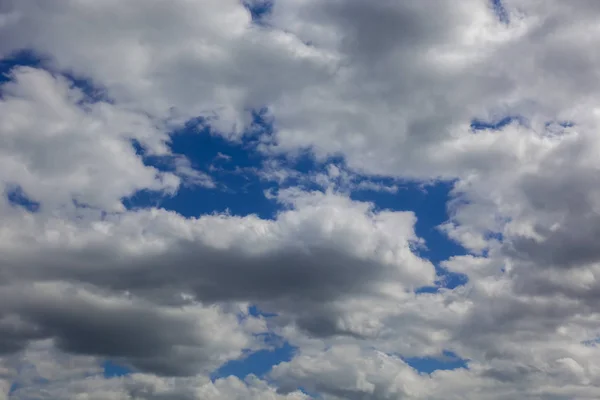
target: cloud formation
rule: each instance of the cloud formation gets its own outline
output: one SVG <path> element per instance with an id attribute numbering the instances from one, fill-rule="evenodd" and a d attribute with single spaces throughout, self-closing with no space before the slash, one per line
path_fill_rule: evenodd
<path id="1" fill-rule="evenodd" d="M 8 0 L 0 3 L 0 58 L 15 61 L 25 51 L 40 59 L 36 65 L 8 67 L 0 89 L 0 321 L 0 398 L 131 399 L 305 399 L 317 394 L 326 399 L 595 399 L 599 397 L 600 277 L 598 86 L 599 5 L 594 1 L 479 0 L 449 1 L 276 0 L 256 24 L 247 4 L 234 0 L 58 0 Z M 187 124 L 205 128 L 267 160 L 252 170 L 260 179 L 280 184 L 265 194 L 277 208 L 273 218 L 215 212 L 188 218 L 176 210 L 129 204 L 139 192 L 172 197 L 191 186 L 220 191 L 218 182 L 194 160 L 172 151 L 173 133 Z M 446 222 L 435 228 L 466 249 L 436 266 L 421 254 L 426 242 L 415 231 L 420 216 L 409 210 L 387 210 L 353 195 L 361 189 L 394 193 L 403 179 L 427 184 L 441 180 L 452 183 Z M 275 335 L 298 348 L 292 359 L 278 364 L 264 377 L 210 379 L 211 373 L 227 362 L 271 345 L 264 338 Z M 466 368 L 423 374 L 409 364 L 409 357 L 442 357 L 449 350 L 465 360 Z M 280 161 L 309 153 L 323 170 L 292 169 Z M 118 378 L 104 378 L 101 365 L 112 359 L 130 368 L 133 374 Z M 467 284 L 446 288 L 443 271 L 464 274 Z M 252 114 L 260 110 L 272 126 L 269 130 L 256 129 Z M 234 165 L 236 158 L 217 152 L 209 156 Z M 385 178 L 395 183 L 389 187 L 371 178 Z M 256 315 L 250 304 L 269 314 Z"/>

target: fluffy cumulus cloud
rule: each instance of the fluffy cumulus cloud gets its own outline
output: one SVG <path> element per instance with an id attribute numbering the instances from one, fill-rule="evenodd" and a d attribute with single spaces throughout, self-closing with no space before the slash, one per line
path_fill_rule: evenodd
<path id="1" fill-rule="evenodd" d="M 251 0 L 0 0 L 0 222 L 0 399 L 321 399 L 378 400 L 413 399 L 596 399 L 600 397 L 600 133 L 599 88 L 600 5 L 596 1 L 526 0 L 380 0 Z M 206 136 L 235 146 L 263 162 L 235 167 L 270 185 L 259 196 L 275 210 L 270 216 L 250 203 L 243 213 L 222 212 L 205 205 L 232 185 L 218 181 L 224 165 L 235 166 L 240 157 L 204 148 Z M 419 228 L 430 212 L 378 204 L 377 198 L 401 198 L 406 181 L 422 187 L 442 181 L 452 187 L 445 205 L 447 217 L 440 225 Z M 220 376 L 214 372 L 253 353 L 271 350 L 282 342 L 295 349 L 289 358 L 255 375 Z M 433 257 L 436 248 L 422 237 L 432 230 L 463 247 L 462 253 Z M 182 130 L 196 131 L 199 151 L 176 151 L 175 140 Z M 119 377 L 105 373 L 106 362 L 118 364 L 128 372 Z M 143 196 L 174 200 L 171 207 L 157 207 Z M 457 357 L 462 361 L 456 369 L 438 367 Z M 311 168 L 293 163 L 308 154 Z M 376 194 L 370 198 L 355 195 L 366 190 Z M 457 274 L 465 278 L 458 284 L 449 284 Z M 418 362 L 438 365 L 426 371 Z"/>
<path id="2" fill-rule="evenodd" d="M 268 383 L 250 375 L 245 381 L 232 377 L 220 379 L 213 381 L 203 376 L 175 377 L 160 377 L 152 374 L 136 373 L 128 376 L 105 379 L 100 374 L 102 369 L 97 359 L 89 356 L 67 356 L 56 351 L 50 342 L 42 341 L 28 347 L 22 354 L 7 357 L 1 361 L 3 367 L 7 369 L 19 366 L 20 370 L 19 376 L 12 384 L 13 388 L 9 398 L 14 399 L 62 398 L 69 399 L 102 399 L 119 400 L 142 399 L 146 400 L 169 399 L 185 400 L 198 399 L 259 399 L 282 400 L 307 400 L 307 395 L 295 390 L 285 395 L 279 394 Z"/>

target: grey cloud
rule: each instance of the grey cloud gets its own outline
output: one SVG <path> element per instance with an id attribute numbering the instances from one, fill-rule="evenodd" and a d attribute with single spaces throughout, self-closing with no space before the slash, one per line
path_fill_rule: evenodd
<path id="1" fill-rule="evenodd" d="M 337 0 L 323 4 L 308 14 L 314 22 L 327 18 L 324 22 L 337 24 L 346 35 L 341 39 L 343 48 L 349 53 L 361 58 L 360 62 L 365 63 L 369 62 L 380 63 L 382 58 L 386 58 L 394 54 L 395 50 L 404 49 L 409 51 L 404 57 L 415 56 L 418 49 L 414 44 L 424 45 L 442 37 L 446 31 L 445 21 L 440 17 L 449 13 L 451 7 L 446 7 L 444 2 L 398 2 L 387 0 L 381 1 L 374 4 L 365 3 L 358 0 Z"/>
<path id="2" fill-rule="evenodd" d="M 251 342 L 239 331 L 230 332 L 230 338 L 211 337 L 210 328 L 202 328 L 203 324 L 223 323 L 223 329 L 235 329 L 235 316 L 221 316 L 216 311 L 171 310 L 138 301 L 128 301 L 122 298 L 98 297 L 69 286 L 47 284 L 43 286 L 17 286 L 1 289 L 2 305 L 0 309 L 5 315 L 17 315 L 27 328 L 18 330 L 18 324 L 13 324 L 21 341 L 10 351 L 22 350 L 29 341 L 49 338 L 54 339 L 57 347 L 68 353 L 101 356 L 123 361 L 131 367 L 164 375 L 188 375 L 201 371 L 209 371 L 224 362 L 228 356 L 235 356 Z M 27 329 L 37 334 L 27 337 Z"/>
<path id="3" fill-rule="evenodd" d="M 145 292 L 151 295 L 153 290 L 172 289 L 176 294 L 182 291 L 194 293 L 200 301 L 213 302 L 234 300 L 241 301 L 265 301 L 281 299 L 299 300 L 311 299 L 317 302 L 324 302 L 348 295 L 358 294 L 372 290 L 372 286 L 385 279 L 398 279 L 390 269 L 373 261 L 358 259 L 342 252 L 331 249 L 288 250 L 281 249 L 272 254 L 256 256 L 244 254 L 237 254 L 233 251 L 221 251 L 198 244 L 189 243 L 181 247 L 175 245 L 172 252 L 156 257 L 126 260 L 122 262 L 108 258 L 104 264 L 96 260 L 95 265 L 72 263 L 77 259 L 84 260 L 93 257 L 93 253 L 75 255 L 71 253 L 53 255 L 57 261 L 49 261 L 50 253 L 42 267 L 40 259 L 34 273 L 37 278 L 56 279 L 73 279 L 117 290 L 125 290 L 141 294 Z"/>
<path id="4" fill-rule="evenodd" d="M 274 387 L 257 377 L 249 376 L 243 381 L 235 377 L 229 377 L 212 380 L 204 374 L 188 377 L 162 377 L 152 374 L 134 373 L 118 378 L 106 378 L 102 376 L 102 359 L 65 354 L 54 348 L 48 340 L 30 346 L 21 354 L 8 358 L 0 358 L 0 371 L 13 367 L 21 371 L 13 376 L 0 372 L 0 388 L 3 389 L 1 378 L 13 379 L 15 384 L 10 394 L 10 400 L 51 399 L 130 400 L 162 400 L 166 399 L 189 400 L 244 400 L 248 399 L 297 400 L 305 400 L 309 398 L 296 390 L 287 395 L 277 395 Z"/>
<path id="5" fill-rule="evenodd" d="M 557 230 L 552 230 L 545 227 L 537 227 L 537 233 L 543 237 L 542 241 L 526 237 L 513 237 L 507 245 L 507 253 L 526 261 L 530 260 L 542 267 L 581 267 L 587 264 L 596 262 L 600 260 L 600 223 L 600 216 L 592 214 L 570 219 Z"/>
<path id="6" fill-rule="evenodd" d="M 495 369 L 491 368 L 484 371 L 481 375 L 484 377 L 489 377 L 500 382 L 503 382 L 515 385 L 513 384 L 521 383 L 526 380 L 532 373 L 537 371 L 531 369 L 525 366 L 515 365 L 511 365 L 511 367 L 509 370 L 503 369 Z"/>
<path id="7" fill-rule="evenodd" d="M 79 243 L 60 247 L 49 241 L 33 251 L 24 247 L 22 241 L 2 255 L 2 274 L 8 290 L 19 285 L 46 288 L 56 285 L 72 285 L 73 296 L 67 304 L 68 293 L 52 295 L 42 291 L 38 297 L 12 289 L 13 297 L 6 293 L 6 313 L 12 313 L 41 330 L 43 338 L 53 338 L 63 351 L 121 359 L 140 370 L 170 375 L 185 375 L 219 365 L 229 358 L 239 356 L 241 348 L 253 343 L 241 333 L 229 337 L 237 342 L 220 342 L 198 327 L 204 316 L 177 309 L 191 306 L 189 296 L 208 307 L 217 303 L 225 308 L 236 302 L 258 303 L 263 310 L 281 314 L 278 325 L 295 324 L 314 337 L 346 336 L 361 338 L 360 328 L 346 326 L 338 321 L 350 312 L 341 305 L 360 296 L 385 298 L 384 285 L 391 285 L 400 292 L 433 281 L 435 273 L 432 265 L 412 252 L 410 243 L 417 239 L 413 231 L 414 218 L 410 213 L 374 212 L 369 204 L 355 202 L 336 194 L 296 192 L 288 198 L 291 208 L 269 222 L 256 217 L 206 216 L 193 221 L 162 209 L 129 212 L 106 219 L 104 228 L 89 230 L 88 224 L 57 228 L 63 232 L 82 232 L 74 237 Z M 232 330 L 239 323 L 233 315 L 224 314 L 221 318 L 208 320 L 207 330 L 218 323 Z M 21 240 L 27 237 L 27 227 L 22 226 Z M 131 300 L 118 299 L 127 292 Z"/>
<path id="8" fill-rule="evenodd" d="M 42 339 L 47 336 L 47 332 L 35 324 L 29 323 L 13 316 L 0 314 L 0 355 L 12 353 L 21 350 L 31 341 Z"/>
<path id="9" fill-rule="evenodd" d="M 232 250 L 220 251 L 201 244 L 191 243 L 173 247 L 169 252 L 159 256 L 116 259 L 110 258 L 111 248 L 96 252 L 73 253 L 45 252 L 43 260 L 37 256 L 18 267 L 11 268 L 15 273 L 13 279 L 41 280 L 62 280 L 85 283 L 119 292 L 127 291 L 137 296 L 166 305 L 185 304 L 179 293 L 189 293 L 204 304 L 238 301 L 257 303 L 266 311 L 287 313 L 304 330 L 318 337 L 337 335 L 357 336 L 353 332 L 339 326 L 336 321 L 342 311 L 329 304 L 363 295 L 377 295 L 381 282 L 392 281 L 402 282 L 404 278 L 400 272 L 376 260 L 359 258 L 331 248 L 279 249 L 273 253 L 261 255 L 250 255 Z M 111 312 L 104 321 L 98 314 L 90 322 L 98 325 L 85 326 L 77 313 L 67 317 L 75 325 L 66 334 L 83 341 L 80 346 L 95 342 L 90 335 L 75 331 L 77 327 L 98 334 L 118 319 L 125 321 L 146 320 L 143 313 L 129 316 Z M 137 349 L 143 353 L 145 348 L 160 349 L 156 342 L 143 343 L 147 340 L 138 340 L 133 347 L 118 339 L 120 335 L 110 329 L 118 343 L 131 351 Z M 136 333 L 131 332 L 131 339 L 135 341 Z M 141 325 L 138 333 L 146 330 Z M 151 336 L 148 340 L 160 340 Z M 72 347 L 79 344 L 69 342 Z"/>
<path id="10" fill-rule="evenodd" d="M 531 261 L 542 267 L 577 267 L 600 260 L 600 217 L 597 212 L 600 179 L 594 169 L 577 165 L 576 159 L 586 156 L 575 150 L 571 155 L 558 154 L 549 161 L 550 165 L 542 164 L 543 173 L 524 176 L 518 184 L 533 213 L 541 214 L 541 222 L 534 226 L 535 232 L 540 238 L 517 236 L 510 237 L 505 244 L 507 253 L 525 261 Z"/>

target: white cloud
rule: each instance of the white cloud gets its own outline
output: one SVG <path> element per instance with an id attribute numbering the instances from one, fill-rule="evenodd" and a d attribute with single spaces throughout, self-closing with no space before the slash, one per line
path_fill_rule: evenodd
<path id="1" fill-rule="evenodd" d="M 127 107 L 179 123 L 196 116 L 214 117 L 212 124 L 222 130 L 239 134 L 250 121 L 246 109 L 259 108 L 272 101 L 273 95 L 288 89 L 293 91 L 327 78 L 327 55 L 306 46 L 293 36 L 282 32 L 260 29 L 251 25 L 250 14 L 238 0 L 182 1 L 173 2 L 161 0 L 120 2 L 111 0 L 93 4 L 86 1 L 68 0 L 49 6 L 44 2 L 26 0 L 8 3 L 3 31 L 13 39 L 0 47 L 4 54 L 22 47 L 32 48 L 50 56 L 52 64 L 90 78 L 107 89 L 109 96 Z"/>
<path id="2" fill-rule="evenodd" d="M 311 387 L 332 398 L 591 399 L 599 397 L 597 347 L 588 345 L 600 336 L 598 300 L 599 255 L 598 128 L 598 6 L 596 1 L 502 0 L 510 23 L 499 21 L 489 2 L 318 0 L 277 1 L 262 27 L 252 24 L 248 10 L 238 1 L 152 1 L 13 0 L 0 5 L 0 55 L 27 48 L 47 57 L 45 68 L 14 68 L 0 101 L 0 183 L 5 190 L 17 186 L 41 207 L 32 214 L 1 200 L 0 351 L 10 358 L 45 339 L 69 354 L 51 353 L 55 364 L 74 353 L 116 357 L 146 372 L 121 380 L 52 377 L 47 398 L 93 398 L 103 391 L 116 398 L 284 398 L 262 381 L 244 384 L 234 378 L 211 383 L 202 378 L 160 378 L 150 373 L 202 375 L 248 348 L 261 346 L 252 335 L 265 322 L 237 323 L 240 303 L 254 302 L 279 314 L 270 327 L 300 347 L 298 357 L 274 370 L 275 385 Z M 123 210 L 122 199 L 146 188 L 171 195 L 183 183 L 213 187 L 215 183 L 186 159 L 169 153 L 169 130 L 199 115 L 226 137 L 239 140 L 251 120 L 249 110 L 266 107 L 274 123 L 274 135 L 262 138 L 259 150 L 293 155 L 309 147 L 317 157 L 342 156 L 346 167 L 330 164 L 325 173 L 300 174 L 269 162 L 259 174 L 272 181 L 320 184 L 324 194 L 293 188 L 274 192 L 284 209 L 272 221 L 251 216 L 208 215 L 192 220 L 162 209 Z M 352 201 L 344 194 L 360 188 L 392 190 L 356 176 L 361 173 L 427 180 L 456 179 L 449 221 L 439 229 L 475 254 L 446 260 L 444 267 L 470 277 L 466 287 L 416 295 L 410 289 L 435 282 L 434 266 L 416 255 L 415 216 L 409 212 L 375 211 L 371 204 Z M 414 356 L 439 354 L 447 348 L 468 359 L 470 369 L 419 375 L 391 352 Z M 89 79 L 103 90 L 107 100 L 91 102 L 60 73 L 67 71 Z M 146 165 L 130 143 L 134 138 L 148 153 L 173 161 L 171 174 Z M 507 114 L 521 119 L 498 130 L 471 131 L 471 119 L 499 120 Z M 99 348 L 82 339 L 83 332 L 133 338 L 126 350 L 118 340 Z M 8 363 L 0 371 L 6 390 L 16 373 Z"/>
<path id="3" fill-rule="evenodd" d="M 207 376 L 201 375 L 183 378 L 163 378 L 149 374 L 136 373 L 122 377 L 104 378 L 101 358 L 66 355 L 56 351 L 49 342 L 33 343 L 21 356 L 2 359 L 0 365 L 18 370 L 18 376 L 12 381 L 16 384 L 9 398 L 14 400 L 29 399 L 73 399 L 148 400 L 167 399 L 188 400 L 257 399 L 284 400 L 301 400 L 309 398 L 298 391 L 285 395 L 278 395 L 275 389 L 256 377 L 249 377 L 244 381 L 231 377 L 219 379 L 212 382 Z"/>
<path id="4" fill-rule="evenodd" d="M 69 279 L 77 275 L 79 280 L 125 290 L 152 291 L 163 288 L 169 293 L 191 291 L 201 300 L 270 300 L 284 298 L 321 301 L 346 296 L 357 292 L 380 293 L 382 285 L 394 285 L 400 291 L 434 283 L 435 272 L 431 263 L 416 256 L 411 248 L 420 242 L 413 230 L 415 218 L 411 212 L 372 211 L 371 204 L 352 201 L 342 195 L 285 191 L 280 195 L 288 210 L 280 212 L 274 220 L 262 220 L 255 216 L 205 215 L 196 219 L 187 219 L 175 213 L 157 209 L 141 210 L 68 222 L 61 218 L 47 218 L 42 216 L 15 214 L 14 220 L 22 222 L 19 227 L 7 223 L 2 231 L 6 277 L 25 279 Z"/>
<path id="5" fill-rule="evenodd" d="M 437 371 L 431 374 L 418 374 L 399 358 L 375 351 L 364 350 L 352 345 L 338 345 L 324 351 L 309 351 L 300 354 L 290 362 L 283 363 L 275 367 L 272 374 L 285 387 L 296 387 L 299 383 L 308 389 L 323 393 L 324 399 L 372 399 L 376 400 L 399 399 L 510 399 L 516 398 L 537 399 L 573 398 L 592 399 L 598 395 L 598 390 L 589 384 L 597 379 L 593 376 L 596 367 L 586 368 L 571 358 L 560 358 L 549 364 L 549 368 L 543 371 L 535 371 L 532 378 L 526 368 L 512 370 L 513 376 L 506 375 L 506 380 L 491 377 L 491 372 L 476 364 L 470 364 L 470 369 L 457 369 L 450 371 Z"/>
<path id="6" fill-rule="evenodd" d="M 168 137 L 159 131 L 147 116 L 128 111 L 104 102 L 93 103 L 82 107 L 77 104 L 85 99 L 84 94 L 61 77 L 54 77 L 42 70 L 24 67 L 12 71 L 13 80 L 2 86 L 3 98 L 0 102 L 1 164 L 0 181 L 4 184 L 19 184 L 27 195 L 51 210 L 70 205 L 73 200 L 89 206 L 110 211 L 122 210 L 121 198 L 129 196 L 142 189 L 148 189 L 172 193 L 178 188 L 179 180 L 175 175 L 161 172 L 144 164 L 130 143 L 132 139 L 139 140 L 151 153 L 164 154 L 169 151 L 165 143 Z"/>

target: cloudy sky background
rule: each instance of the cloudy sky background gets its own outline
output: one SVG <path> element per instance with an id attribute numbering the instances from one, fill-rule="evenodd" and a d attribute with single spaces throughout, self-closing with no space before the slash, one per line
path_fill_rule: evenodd
<path id="1" fill-rule="evenodd" d="M 0 399 L 154 400 L 305 399 L 341 400 L 600 399 L 600 22 L 600 2 L 593 0 L 245 0 L 0 0 L 0 327 Z"/>

